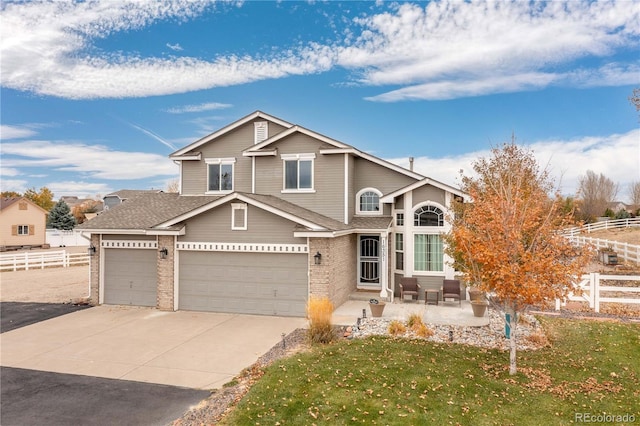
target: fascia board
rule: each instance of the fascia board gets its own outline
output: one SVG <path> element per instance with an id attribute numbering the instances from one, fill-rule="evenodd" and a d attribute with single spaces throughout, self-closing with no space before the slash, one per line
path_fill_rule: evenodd
<path id="1" fill-rule="evenodd" d="M 169 159 L 176 161 L 197 161 L 201 160 L 201 153 L 197 153 L 197 155 L 186 155 L 178 156 L 170 155 Z"/>
<path id="2" fill-rule="evenodd" d="M 296 125 L 284 131 L 275 135 L 271 138 L 264 141 L 245 150 L 245 152 L 255 152 L 292 134 L 298 132 L 321 141 L 329 144 L 337 148 L 348 149 L 352 147 L 330 138 L 300 126 Z"/>
<path id="3" fill-rule="evenodd" d="M 269 115 L 261 111 L 257 111 L 240 119 L 235 122 L 230 124 L 215 132 L 200 139 L 169 155 L 170 158 L 178 157 L 202 145 L 251 121 L 257 118 L 263 118 L 269 121 L 271 121 L 288 129 L 294 125 L 278 118 Z"/>
<path id="4" fill-rule="evenodd" d="M 384 203 L 392 203 L 395 197 L 401 195 L 425 185 L 429 184 L 435 187 L 465 198 L 468 198 L 468 195 L 461 191 L 455 188 L 440 182 L 434 180 L 430 178 L 425 178 L 421 180 L 399 189 L 382 197 L 381 197 L 380 201 Z"/>
<path id="5" fill-rule="evenodd" d="M 232 193 L 215 200 L 200 207 L 178 216 L 174 218 L 160 224 L 156 225 L 155 229 L 167 228 L 185 220 L 200 214 L 218 206 L 234 199 L 238 197 L 238 193 Z"/>
<path id="6" fill-rule="evenodd" d="M 277 156 L 277 149 L 272 149 L 274 150 L 264 151 L 255 151 L 249 152 L 245 151 L 241 154 L 246 157 L 269 156 Z"/>

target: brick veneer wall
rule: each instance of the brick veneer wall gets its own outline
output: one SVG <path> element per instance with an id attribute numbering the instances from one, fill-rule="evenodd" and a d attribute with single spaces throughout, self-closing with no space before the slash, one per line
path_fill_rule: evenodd
<path id="1" fill-rule="evenodd" d="M 96 234 L 92 234 L 90 242 L 91 245 L 96 248 L 96 253 L 90 256 L 90 297 L 89 304 L 96 306 L 100 303 L 99 302 L 100 274 L 101 251 L 100 246 L 100 235 Z"/>
<path id="2" fill-rule="evenodd" d="M 357 251 L 355 235 L 346 235 L 341 237 L 331 238 L 309 238 L 309 276 L 310 284 L 309 297 L 328 297 L 336 307 L 348 300 L 350 293 L 356 290 L 356 273 Z M 315 265 L 314 256 L 319 251 L 322 256 L 322 265 Z"/>
<path id="3" fill-rule="evenodd" d="M 157 279 L 157 308 L 161 310 L 170 311 L 174 311 L 174 263 L 175 251 L 174 236 L 161 236 L 158 236 Z M 160 250 L 167 247 L 168 253 L 165 260 L 160 257 Z"/>

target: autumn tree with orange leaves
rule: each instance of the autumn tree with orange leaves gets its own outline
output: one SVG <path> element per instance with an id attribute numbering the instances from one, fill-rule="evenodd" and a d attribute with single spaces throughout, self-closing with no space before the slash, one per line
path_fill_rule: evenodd
<path id="1" fill-rule="evenodd" d="M 471 202 L 465 203 L 457 202 L 454 207 L 455 217 L 451 218 L 452 228 L 446 237 L 448 254 L 453 258 L 457 269 L 463 273 L 468 283 L 487 293 L 494 304 L 509 315 L 510 339 L 510 375 L 516 374 L 517 322 L 516 317 L 532 305 L 542 305 L 566 296 L 571 292 L 578 292 L 576 276 L 581 274 L 591 255 L 590 251 L 573 245 L 557 231 L 571 222 L 571 212 L 563 211 L 561 197 L 553 195 L 553 183 L 547 170 L 540 171 L 532 152 L 511 143 L 494 149 L 490 158 L 480 158 L 473 165 L 475 177 L 462 176 L 461 189 L 469 195 Z"/>

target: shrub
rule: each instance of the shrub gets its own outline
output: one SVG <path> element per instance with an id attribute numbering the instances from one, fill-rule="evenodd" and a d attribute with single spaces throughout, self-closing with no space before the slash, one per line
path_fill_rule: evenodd
<path id="1" fill-rule="evenodd" d="M 389 334 L 396 336 L 404 334 L 406 332 L 406 328 L 404 324 L 398 320 L 394 320 L 390 322 L 388 329 Z"/>
<path id="2" fill-rule="evenodd" d="M 434 335 L 434 332 L 423 323 L 421 321 L 420 323 L 413 326 L 412 329 L 418 337 L 426 338 L 430 337 Z"/>
<path id="3" fill-rule="evenodd" d="M 326 297 L 320 298 L 311 298 L 307 305 L 307 316 L 309 320 L 309 327 L 308 334 L 309 338 L 312 343 L 328 343 L 332 341 L 335 336 L 331 320 L 334 307 L 331 301 Z"/>
<path id="4" fill-rule="evenodd" d="M 413 329 L 413 328 L 419 324 L 422 324 L 422 319 L 420 315 L 416 313 L 412 313 L 414 314 L 410 314 L 408 318 L 406 323 L 408 327 Z"/>

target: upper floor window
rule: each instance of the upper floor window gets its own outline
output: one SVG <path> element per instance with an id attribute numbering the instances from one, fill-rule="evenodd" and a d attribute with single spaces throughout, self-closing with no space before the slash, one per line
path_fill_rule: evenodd
<path id="1" fill-rule="evenodd" d="M 373 188 L 366 188 L 359 191 L 356 195 L 356 214 L 382 214 L 382 209 L 380 201 L 380 197 L 382 194 L 377 190 Z"/>
<path id="2" fill-rule="evenodd" d="M 444 226 L 444 217 L 443 213 L 441 209 L 435 206 L 431 205 L 427 205 L 418 208 L 414 212 L 414 226 Z"/>
<path id="3" fill-rule="evenodd" d="M 404 213 L 402 212 L 397 212 L 396 215 L 396 226 L 401 227 L 399 226 L 404 226 Z"/>
<path id="4" fill-rule="evenodd" d="M 308 192 L 313 191 L 314 175 L 314 164 L 315 154 L 311 153 L 312 154 L 283 154 L 281 157 L 284 162 L 283 185 L 283 192 Z"/>
<path id="5" fill-rule="evenodd" d="M 229 192 L 233 191 L 233 177 L 235 158 L 213 158 L 211 159 L 206 159 L 208 174 L 208 180 L 207 192 L 211 193 L 214 192 Z"/>

